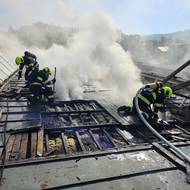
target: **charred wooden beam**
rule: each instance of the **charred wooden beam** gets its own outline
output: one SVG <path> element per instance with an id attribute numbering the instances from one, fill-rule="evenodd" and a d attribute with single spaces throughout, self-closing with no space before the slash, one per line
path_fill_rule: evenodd
<path id="1" fill-rule="evenodd" d="M 114 142 L 114 140 L 104 128 L 103 131 L 105 135 L 109 140 L 115 148 L 118 148 L 117 144 Z"/>
<path id="2" fill-rule="evenodd" d="M 63 146 L 65 150 L 66 155 L 67 154 L 69 154 L 69 150 L 66 138 L 63 132 L 62 131 L 61 135 L 63 143 Z"/>
<path id="3" fill-rule="evenodd" d="M 166 77 L 165 78 L 163 81 L 164 84 L 167 82 L 178 73 L 188 66 L 190 65 L 190 60 L 188 60 L 188 61 L 178 68 L 176 70 Z"/>
<path id="4" fill-rule="evenodd" d="M 99 149 L 102 150 L 102 147 L 101 146 L 95 137 L 92 131 L 93 130 L 88 130 L 89 133 L 91 137 L 92 138 Z"/>
<path id="5" fill-rule="evenodd" d="M 178 91 L 179 90 L 187 87 L 190 86 L 190 80 L 189 80 L 187 81 L 186 81 L 177 85 L 173 87 L 172 86 L 173 91 Z"/>
<path id="6" fill-rule="evenodd" d="M 81 139 L 78 131 L 75 131 L 76 136 L 80 146 L 83 152 L 84 151 L 85 153 L 86 150 L 84 145 Z"/>

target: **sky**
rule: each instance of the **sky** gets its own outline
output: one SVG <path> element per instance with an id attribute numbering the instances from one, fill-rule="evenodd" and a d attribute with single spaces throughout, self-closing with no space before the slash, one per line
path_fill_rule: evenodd
<path id="1" fill-rule="evenodd" d="M 190 29 L 190 0 L 39 0 L 0 0 L 0 28 L 5 29 L 10 27 L 15 28 L 25 25 L 30 25 L 35 22 L 41 22 L 58 25 L 67 26 L 78 26 L 78 20 L 81 15 L 85 15 L 86 13 L 103 12 L 107 12 L 113 19 L 118 28 L 124 32 L 130 34 L 138 34 L 142 35 L 162 33 L 170 33 L 183 30 Z"/>

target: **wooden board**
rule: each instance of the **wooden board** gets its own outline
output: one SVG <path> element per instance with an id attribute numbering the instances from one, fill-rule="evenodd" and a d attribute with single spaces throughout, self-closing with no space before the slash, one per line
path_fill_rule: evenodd
<path id="1" fill-rule="evenodd" d="M 49 139 L 48 134 L 45 134 L 45 138 L 46 146 L 46 152 L 48 153 L 50 151 L 49 148 Z"/>
<path id="2" fill-rule="evenodd" d="M 76 136 L 81 149 L 83 150 L 81 151 L 86 151 L 85 147 L 81 139 L 78 131 L 76 131 L 75 134 Z"/>
<path id="3" fill-rule="evenodd" d="M 3 149 L 4 148 L 0 147 L 0 159 L 2 159 L 2 155 Z"/>
<path id="4" fill-rule="evenodd" d="M 22 136 L 21 144 L 20 149 L 19 159 L 26 159 L 27 152 L 28 138 L 28 133 L 23 133 Z"/>
<path id="5" fill-rule="evenodd" d="M 31 158 L 32 158 L 36 157 L 37 147 L 37 133 L 36 132 L 32 132 L 31 135 Z"/>
<path id="6" fill-rule="evenodd" d="M 13 134 L 9 137 L 8 142 L 6 146 L 6 160 L 9 160 L 9 158 L 11 154 L 13 147 L 13 146 L 15 139 L 15 135 Z"/>
<path id="7" fill-rule="evenodd" d="M 12 151 L 10 155 L 9 160 L 18 160 L 19 156 L 20 147 L 21 143 L 22 134 L 20 133 L 21 134 L 16 134 L 15 136 L 15 140 L 13 146 Z"/>
<path id="8" fill-rule="evenodd" d="M 65 150 L 65 153 L 68 154 L 69 152 L 67 141 L 65 136 L 63 132 L 62 131 L 61 135 L 63 143 L 63 146 Z"/>
<path id="9" fill-rule="evenodd" d="M 44 138 L 44 130 L 42 127 L 38 132 L 38 136 L 37 151 L 37 156 L 42 156 L 43 154 L 44 145 L 43 147 L 44 142 L 43 144 Z"/>

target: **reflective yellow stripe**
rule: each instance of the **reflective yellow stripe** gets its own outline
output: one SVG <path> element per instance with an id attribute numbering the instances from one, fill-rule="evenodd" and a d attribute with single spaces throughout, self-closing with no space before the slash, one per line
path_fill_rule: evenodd
<path id="1" fill-rule="evenodd" d="M 156 94 L 157 93 L 153 92 L 152 93 L 154 100 L 156 100 Z"/>
<path id="2" fill-rule="evenodd" d="M 38 77 L 36 78 L 42 82 L 43 80 L 43 78 L 42 77 Z"/>
<path id="3" fill-rule="evenodd" d="M 29 73 L 28 71 L 28 77 L 32 72 L 31 70 Z"/>
<path id="4" fill-rule="evenodd" d="M 41 83 L 35 82 L 30 85 L 43 85 Z"/>
<path id="5" fill-rule="evenodd" d="M 154 106 L 157 107 L 163 107 L 164 105 L 159 103 L 155 103 Z"/>
<path id="6" fill-rule="evenodd" d="M 138 96 L 139 100 L 140 99 L 146 103 L 146 104 L 150 105 L 151 104 L 149 100 L 148 100 L 143 96 L 140 94 Z"/>
<path id="7" fill-rule="evenodd" d="M 33 66 L 35 67 L 39 67 L 39 65 L 36 61 Z"/>

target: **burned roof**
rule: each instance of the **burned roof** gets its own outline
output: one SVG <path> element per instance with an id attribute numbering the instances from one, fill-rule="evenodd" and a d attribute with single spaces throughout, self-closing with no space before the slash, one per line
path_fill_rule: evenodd
<path id="1" fill-rule="evenodd" d="M 1 188 L 6 189 L 103 189 L 189 189 L 189 185 L 186 181 L 188 177 L 189 167 L 180 157 L 171 151 L 169 147 L 162 142 L 149 130 L 147 129 L 137 116 L 130 116 L 122 117 L 118 115 L 117 110 L 118 106 L 108 100 L 103 92 L 86 92 L 86 99 L 80 100 L 60 101 L 56 100 L 52 105 L 45 102 L 35 105 L 31 104 L 27 98 L 30 94 L 27 88 L 22 88 L 26 85 L 23 79 L 18 81 L 15 73 L 6 82 L 1 89 L 0 103 L 1 107 L 0 133 L 1 167 Z M 161 124 L 156 126 L 156 130 L 171 143 L 190 156 L 190 149 L 189 100 L 188 96 L 179 94 L 173 97 L 172 102 L 168 103 L 170 114 L 170 125 Z M 100 94 L 101 98 L 97 98 Z"/>

